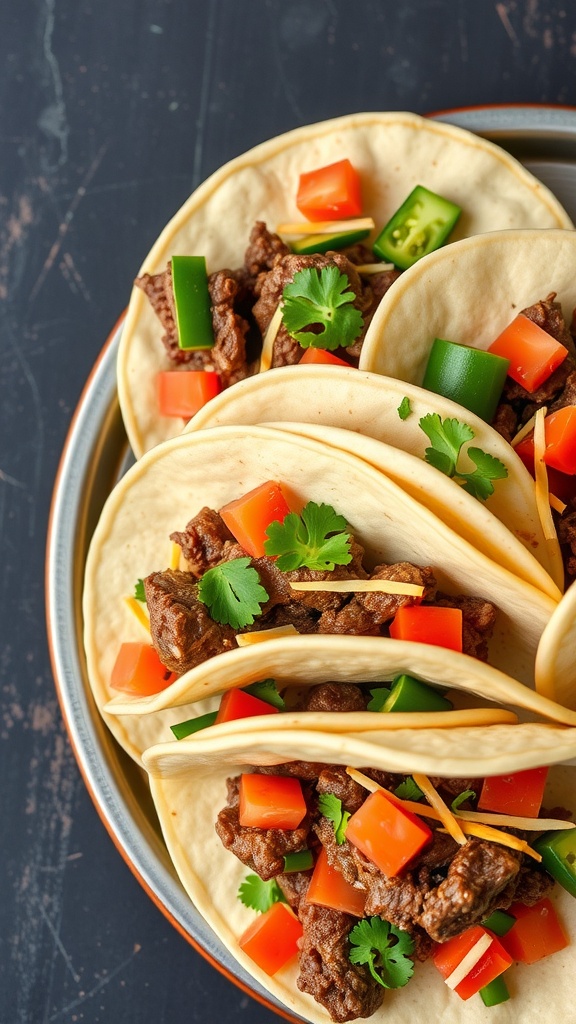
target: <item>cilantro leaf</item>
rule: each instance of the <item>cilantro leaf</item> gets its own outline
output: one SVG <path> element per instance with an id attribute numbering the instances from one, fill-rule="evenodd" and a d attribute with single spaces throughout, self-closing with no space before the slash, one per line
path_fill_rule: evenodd
<path id="1" fill-rule="evenodd" d="M 270 678 L 264 680 L 258 681 L 243 688 L 244 691 L 270 704 L 282 712 L 285 708 L 285 701 L 279 693 L 275 681 Z"/>
<path id="2" fill-rule="evenodd" d="M 261 586 L 258 573 L 250 564 L 250 557 L 241 557 L 218 565 L 204 573 L 198 584 L 198 599 L 208 607 L 211 617 L 220 624 L 228 624 L 236 629 L 253 624 L 255 616 L 261 615 L 261 606 L 269 599 L 266 590 Z"/>
<path id="3" fill-rule="evenodd" d="M 262 880 L 257 874 L 249 874 L 239 887 L 237 897 L 246 907 L 264 914 L 275 902 L 286 902 L 282 891 L 274 878 L 267 881 Z"/>
<path id="4" fill-rule="evenodd" d="M 146 598 L 143 579 L 140 578 L 135 585 L 134 592 L 134 599 L 140 602 L 146 603 Z"/>
<path id="5" fill-rule="evenodd" d="M 411 415 L 412 411 L 410 400 L 406 395 L 402 399 L 400 404 L 397 409 L 398 414 L 401 420 L 405 420 Z"/>
<path id="6" fill-rule="evenodd" d="M 462 792 L 455 797 L 451 804 L 451 808 L 454 813 L 456 813 L 462 804 L 470 800 L 476 800 L 476 795 L 475 791 L 469 789 Z"/>
<path id="7" fill-rule="evenodd" d="M 343 845 L 345 838 L 345 833 L 348 822 L 351 816 L 349 812 L 343 810 L 341 800 L 331 793 L 324 793 L 319 795 L 318 802 L 318 808 L 321 814 L 329 820 L 333 822 L 335 830 L 335 838 L 338 845 Z"/>
<path id="8" fill-rule="evenodd" d="M 336 565 L 346 565 L 353 559 L 349 551 L 350 535 L 345 531 L 347 524 L 344 517 L 336 513 L 332 506 L 311 501 L 304 508 L 300 516 L 296 513 L 288 513 L 283 522 L 274 521 L 267 528 L 264 549 L 267 556 L 279 556 L 276 564 L 281 571 L 289 571 L 304 567 L 320 571 L 332 571 Z"/>
<path id="9" fill-rule="evenodd" d="M 367 964 L 371 975 L 383 987 L 392 989 L 405 986 L 413 975 L 414 964 L 410 957 L 416 945 L 410 935 L 379 917 L 363 918 L 349 933 L 349 939 L 352 947 L 349 954 L 350 962 L 358 964 Z"/>
<path id="10" fill-rule="evenodd" d="M 476 447 L 468 447 L 467 454 L 476 467 L 470 474 L 458 468 L 457 464 L 463 445 L 474 438 L 475 434 L 470 426 L 456 419 L 448 418 L 442 420 L 438 413 L 432 413 L 420 418 L 419 425 L 431 442 L 431 447 L 425 448 L 425 460 L 435 468 L 462 484 L 463 488 L 474 497 L 480 500 L 486 500 L 494 491 L 493 480 L 502 479 L 508 477 L 508 471 L 500 460 Z"/>
<path id="11" fill-rule="evenodd" d="M 395 795 L 400 799 L 416 801 L 420 800 L 423 796 L 422 792 L 415 782 L 412 776 L 407 776 L 404 781 L 397 786 L 394 791 Z"/>
<path id="12" fill-rule="evenodd" d="M 390 689 L 385 687 L 370 689 L 371 699 L 366 707 L 368 711 L 380 712 L 383 710 L 383 706 L 387 698 L 390 694 Z"/>
<path id="13" fill-rule="evenodd" d="M 292 282 L 285 286 L 283 293 L 283 323 L 289 334 L 297 340 L 303 348 L 316 347 L 330 350 L 350 346 L 362 331 L 363 319 L 361 312 L 352 305 L 356 297 L 354 292 L 346 290 L 349 284 L 348 277 L 332 265 L 320 269 L 313 267 L 302 269 L 296 273 Z"/>

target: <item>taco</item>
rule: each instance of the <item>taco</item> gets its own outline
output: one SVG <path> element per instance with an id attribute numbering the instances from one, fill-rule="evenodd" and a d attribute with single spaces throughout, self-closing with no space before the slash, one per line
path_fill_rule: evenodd
<path id="1" fill-rule="evenodd" d="M 576 585 L 572 583 L 552 615 L 541 637 L 538 647 L 535 668 L 538 689 L 544 695 L 552 695 L 564 705 L 574 707 L 576 688 Z"/>
<path id="2" fill-rule="evenodd" d="M 360 363 L 364 369 L 421 385 L 434 360 L 429 360 L 433 344 L 446 342 L 483 350 L 493 347 L 512 360 L 501 396 L 491 417 L 494 426 L 535 472 L 533 418 L 541 410 L 546 410 L 544 463 L 548 465 L 548 484 L 556 499 L 554 517 L 562 547 L 567 580 L 576 575 L 576 528 L 573 502 L 576 490 L 576 351 L 572 335 L 576 293 L 576 232 L 552 231 L 496 232 L 458 242 L 454 249 L 435 252 L 403 275 L 389 300 L 383 300 L 373 320 L 370 337 L 363 348 Z M 523 340 L 507 341 L 504 349 L 501 340 L 518 324 L 537 334 L 531 355 L 522 350 Z M 549 517 L 548 498 L 542 480 L 537 487 L 543 522 Z M 563 451 L 559 449 L 551 434 L 561 426 Z M 556 548 L 555 528 L 550 520 L 547 534 Z M 540 364 L 540 349 L 547 354 Z"/>
<path id="3" fill-rule="evenodd" d="M 573 867 L 575 730 L 536 724 L 346 735 L 294 730 L 198 737 L 159 745 L 143 754 L 168 851 L 188 895 L 230 955 L 279 1006 L 314 1024 L 363 1018 L 393 1024 L 407 1024 L 423 1014 L 454 1024 L 474 1024 L 485 1013 L 479 990 L 491 997 L 483 982 L 499 977 L 499 1003 L 488 1012 L 496 1024 L 543 1019 L 569 1019 L 573 1001 L 573 943 L 576 939 L 576 911 Z M 548 875 L 559 836 L 566 849 L 551 870 L 568 881 L 566 890 Z M 390 838 L 400 820 L 412 836 Z M 503 794 L 514 790 L 514 806 Z M 380 843 L 373 830 L 387 837 Z"/>
<path id="4" fill-rule="evenodd" d="M 351 451 L 377 467 L 487 555 L 557 599 L 559 583 L 564 584 L 559 544 L 545 539 L 537 507 L 533 480 L 526 468 L 501 435 L 475 414 L 466 413 L 454 402 L 399 380 L 350 368 L 307 366 L 277 368 L 273 373 L 259 374 L 238 383 L 234 390 L 218 396 L 201 409 L 183 429 L 188 431 L 229 424 L 277 423 L 283 428 L 307 434 Z M 492 493 L 470 494 L 452 479 L 422 462 L 430 442 L 419 422 L 431 414 L 445 419 L 462 418 L 474 433 L 473 444 L 497 459 L 505 467 L 506 477 L 494 482 Z M 382 446 L 373 445 L 368 438 L 383 442 Z M 403 402 L 408 413 L 400 418 Z M 545 570 L 544 575 L 535 564 L 536 559 Z M 324 430 L 328 427 L 340 428 L 336 432 Z"/>
<path id="5" fill-rule="evenodd" d="M 357 267 L 375 262 L 371 247 L 350 247 L 352 220 L 338 221 L 340 239 L 332 238 L 330 255 L 317 255 L 326 244 L 309 245 L 288 244 L 289 231 L 280 236 L 277 227 L 303 220 L 296 204 L 299 175 L 347 163 L 360 181 L 362 196 L 353 202 L 375 227 L 363 229 L 369 245 L 413 190 L 420 185 L 463 210 L 449 238 L 459 238 L 502 227 L 570 228 L 572 223 L 554 196 L 513 158 L 493 144 L 458 128 L 402 112 L 351 115 L 298 129 L 264 143 L 233 160 L 211 175 L 192 195 L 166 227 L 145 260 L 132 293 L 122 335 L 118 363 L 119 397 L 129 440 L 137 457 L 156 443 L 179 432 L 184 422 L 180 416 L 159 414 L 157 386 L 159 373 L 186 368 L 213 375 L 195 378 L 204 398 L 259 369 L 259 354 L 283 289 L 299 270 L 331 268 L 346 276 L 360 326 L 339 352 L 356 364 L 362 340 L 380 298 L 399 275 L 397 270 L 383 262 L 372 277 L 360 277 Z M 206 331 L 208 350 L 183 350 L 178 344 L 171 259 L 191 255 L 205 260 L 210 281 L 202 283 L 201 331 Z M 303 350 L 282 325 L 273 345 L 272 365 L 298 362 Z M 346 216 L 346 210 L 337 204 L 336 217 Z"/>
<path id="6" fill-rule="evenodd" d="M 148 639 L 141 624 L 125 604 L 139 579 L 144 579 L 152 637 L 158 649 L 161 689 L 166 670 L 181 676 L 219 653 L 237 651 L 237 636 L 271 629 L 301 633 L 386 635 L 401 608 L 421 601 L 444 609 L 445 647 L 459 642 L 464 652 L 487 658 L 494 667 L 533 687 L 537 642 L 557 602 L 484 556 L 381 473 L 353 455 L 306 438 L 263 427 L 223 427 L 180 436 L 155 448 L 129 471 L 109 497 L 93 537 L 87 559 L 83 601 L 88 676 L 100 710 L 115 694 L 109 683 L 121 645 Z M 277 542 L 289 560 L 281 563 L 273 553 L 248 555 L 249 541 L 228 530 L 220 514 L 224 507 L 264 488 L 266 504 L 269 482 L 273 482 L 274 521 Z M 120 719 L 103 714 L 122 744 L 137 754 L 157 738 L 161 723 L 150 715 Z M 301 538 L 319 551 L 310 562 L 294 561 L 293 532 Z M 171 534 L 183 566 L 168 569 Z M 251 514 L 262 539 L 264 532 L 259 509 Z M 238 620 L 238 593 L 242 604 L 243 621 Z M 217 605 L 224 599 L 226 616 Z M 241 520 L 247 505 L 241 500 Z"/>

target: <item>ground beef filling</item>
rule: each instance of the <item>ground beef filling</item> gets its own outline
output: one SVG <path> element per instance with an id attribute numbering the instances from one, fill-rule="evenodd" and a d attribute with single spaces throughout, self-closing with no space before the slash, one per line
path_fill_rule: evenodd
<path id="1" fill-rule="evenodd" d="M 228 780 L 228 802 L 218 815 L 216 830 L 225 847 L 265 879 L 275 877 L 287 901 L 301 921 L 303 929 L 297 985 L 325 1007 L 335 1022 L 370 1016 L 380 1005 L 384 991 L 363 966 L 351 964 L 349 934 L 358 919 L 347 914 L 307 903 L 306 896 L 312 871 L 283 874 L 283 853 L 292 850 L 324 848 L 331 866 L 340 872 L 348 882 L 366 894 L 365 917 L 378 916 L 410 934 L 415 942 L 414 959 L 426 960 L 436 942 L 443 942 L 482 921 L 496 909 L 505 909 L 518 900 L 532 906 L 550 892 L 554 881 L 519 852 L 492 842 L 471 838 L 462 847 L 428 821 L 433 830 L 432 840 L 398 877 L 387 877 L 346 839 L 340 844 L 336 842 L 333 822 L 319 813 L 317 797 L 330 792 L 342 802 L 343 809 L 353 814 L 367 798 L 367 791 L 348 775 L 343 766 L 300 761 L 265 770 L 277 774 L 291 774 L 305 780 L 306 818 L 295 832 L 241 827 L 238 820 L 238 778 Z M 468 788 L 479 793 L 480 780 L 433 778 L 433 783 L 446 800 Z M 392 792 L 405 777 L 364 767 L 363 772 Z M 337 684 L 321 684 L 310 699 L 328 710 Z M 343 702 L 355 707 L 361 699 L 359 687 L 346 683 Z M 336 701 L 334 707 L 339 710 L 342 702 Z"/>
<path id="2" fill-rule="evenodd" d="M 356 269 L 357 264 L 375 262 L 371 251 L 362 246 L 355 246 L 341 252 L 302 256 L 294 254 L 278 235 L 269 231 L 263 221 L 257 221 L 253 227 L 245 254 L 243 266 L 234 270 L 222 269 L 209 275 L 208 284 L 211 299 L 214 336 L 214 348 L 201 351 L 182 351 L 178 345 L 171 268 L 170 262 L 164 271 L 154 275 L 144 274 L 134 282 L 147 296 L 163 328 L 162 342 L 170 361 L 184 369 L 211 370 L 218 373 L 224 389 L 257 370 L 259 352 L 267 329 L 280 300 L 283 289 L 299 270 L 309 267 L 337 266 L 341 273 L 346 274 L 355 296 L 354 305 L 362 312 L 364 324 L 361 334 L 348 349 L 339 349 L 336 354 L 357 366 L 364 335 L 380 300 L 399 275 L 399 271 L 389 270 L 362 280 Z M 304 350 L 281 326 L 274 343 L 272 365 L 280 366 L 298 363 Z"/>
<path id="3" fill-rule="evenodd" d="M 388 627 L 400 607 L 414 603 L 413 597 L 380 593 L 348 594 L 333 592 L 292 590 L 289 582 L 358 579 L 382 579 L 413 583 L 424 587 L 423 602 L 461 608 L 463 616 L 463 648 L 466 653 L 486 661 L 488 643 L 497 613 L 493 605 L 479 598 L 438 594 L 433 570 L 406 562 L 376 566 L 370 574 L 363 566 L 363 548 L 352 538 L 350 548 L 353 560 L 346 566 L 336 566 L 332 572 L 315 571 L 304 568 L 281 573 L 272 557 L 251 558 L 251 564 L 257 571 L 268 598 L 254 624 L 238 632 L 254 631 L 292 624 L 300 634 L 315 633 L 388 636 Z M 204 507 L 187 525 L 184 531 L 172 533 L 171 539 L 180 545 L 189 567 L 185 570 L 169 569 L 152 573 L 144 581 L 152 641 L 164 665 L 173 672 L 182 674 L 216 655 L 236 647 L 236 630 L 212 620 L 206 606 L 198 599 L 198 580 L 207 570 L 232 559 L 245 556 L 246 552 L 237 544 L 217 512 Z"/>

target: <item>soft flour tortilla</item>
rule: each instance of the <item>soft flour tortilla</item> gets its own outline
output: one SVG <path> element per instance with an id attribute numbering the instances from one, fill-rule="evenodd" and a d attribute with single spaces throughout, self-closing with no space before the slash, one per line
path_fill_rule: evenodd
<path id="1" fill-rule="evenodd" d="M 544 631 L 538 646 L 535 669 L 538 688 L 542 694 L 551 696 L 563 703 L 574 706 L 574 695 L 576 691 L 576 584 L 572 583 L 561 600 Z"/>
<path id="2" fill-rule="evenodd" d="M 422 184 L 459 204 L 464 209 L 452 235 L 455 239 L 487 231 L 519 227 L 571 228 L 570 219 L 552 193 L 505 151 L 467 131 L 404 112 L 383 113 L 377 112 L 351 115 L 297 129 L 262 144 L 222 166 L 197 189 L 167 225 L 143 263 L 140 273 L 160 273 L 174 254 L 205 255 L 209 272 L 241 266 L 252 226 L 257 219 L 265 220 L 272 230 L 281 222 L 302 220 L 295 203 L 299 174 L 347 157 L 362 176 L 364 214 L 374 217 L 378 232 L 417 184 Z M 181 431 L 182 421 L 157 415 L 156 378 L 158 371 L 171 368 L 161 342 L 162 328 L 145 294 L 136 287 L 131 296 L 118 359 L 119 399 L 130 443 L 137 458 L 153 445 Z"/>
<path id="3" fill-rule="evenodd" d="M 185 431 L 229 424 L 277 423 L 284 429 L 304 433 L 353 452 L 381 470 L 483 552 L 557 600 L 563 580 L 562 562 L 558 542 L 546 542 L 537 510 L 534 482 L 523 463 L 498 432 L 456 403 L 396 379 L 346 367 L 301 365 L 284 367 L 245 379 L 207 404 L 186 424 Z M 495 483 L 494 493 L 484 502 L 471 497 L 455 482 L 423 462 L 425 449 L 431 443 L 419 425 L 420 418 L 434 412 L 442 418 L 464 419 L 476 433 L 471 443 L 504 462 L 509 476 Z M 402 421 L 397 410 L 404 397 L 409 399 L 412 412 Z M 351 431 L 348 435 L 316 429 L 328 427 Z M 372 444 L 372 439 L 383 442 L 382 446 Z"/>
<path id="4" fill-rule="evenodd" d="M 289 1010 L 316 1024 L 330 1024 L 326 1009 L 296 988 L 296 965 L 288 966 L 269 979 L 238 947 L 238 938 L 256 915 L 236 899 L 237 888 L 249 872 L 232 853 L 225 850 L 213 829 L 217 813 L 226 803 L 226 778 L 243 770 L 246 765 L 272 765 L 295 759 L 377 768 L 400 773 L 424 772 L 431 775 L 469 777 L 507 773 L 541 765 L 552 765 L 544 805 L 574 809 L 576 730 L 543 725 L 500 725 L 487 728 L 413 731 L 408 729 L 394 733 L 340 736 L 323 732 L 297 732 L 229 735 L 218 740 L 200 736 L 155 747 L 145 753 L 144 760 L 167 847 L 186 892 L 217 936 L 255 981 Z M 449 1024 L 474 1024 L 488 1019 L 495 1024 L 572 1019 L 574 946 L 568 948 L 532 966 L 516 965 L 510 975 L 511 1000 L 486 1011 L 478 996 L 465 1002 L 447 988 L 432 963 L 416 964 L 413 978 L 404 989 L 387 992 L 382 1007 L 368 1020 L 378 1024 L 411 1024 L 425 1013 L 428 1019 Z M 552 898 L 570 937 L 576 942 L 576 900 L 556 885 Z"/>
<path id="5" fill-rule="evenodd" d="M 356 539 L 365 547 L 367 566 L 404 560 L 433 566 L 441 591 L 474 595 L 493 601 L 499 610 L 488 659 L 496 668 L 533 687 L 534 683 L 534 660 L 540 636 L 557 603 L 487 558 L 381 473 L 348 452 L 332 449 L 314 440 L 263 427 L 223 427 L 179 436 L 152 450 L 125 475 L 108 498 L 93 537 L 87 559 L 83 603 L 87 672 L 100 710 L 114 694 L 108 684 L 119 646 L 125 641 L 146 639 L 143 628 L 123 600 L 132 593 L 137 580 L 169 564 L 170 532 L 181 529 L 205 505 L 217 509 L 269 479 L 282 482 L 293 509 L 301 508 L 310 500 L 331 504 L 346 518 Z M 134 756 L 166 734 L 167 721 L 175 722 L 174 708 L 157 716 L 142 716 L 120 719 L 104 712 L 105 719 L 120 742 Z"/>

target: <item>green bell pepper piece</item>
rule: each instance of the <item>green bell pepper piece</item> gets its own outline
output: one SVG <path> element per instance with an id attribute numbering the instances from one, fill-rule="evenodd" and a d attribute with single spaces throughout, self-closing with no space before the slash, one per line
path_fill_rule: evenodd
<path id="1" fill-rule="evenodd" d="M 312 850 L 306 849 L 305 850 L 289 853 L 284 856 L 284 873 L 290 873 L 307 870 L 313 867 L 314 861 Z"/>
<path id="2" fill-rule="evenodd" d="M 389 694 L 382 706 L 382 712 L 414 712 L 447 711 L 453 708 L 453 703 L 440 694 L 433 687 L 406 674 L 402 674 L 394 680 Z"/>
<path id="3" fill-rule="evenodd" d="M 497 407 L 507 375 L 509 360 L 483 350 L 436 338 L 432 346 L 422 385 L 426 389 L 457 402 L 478 415 L 487 422 L 491 422 Z"/>
<path id="4" fill-rule="evenodd" d="M 338 250 L 354 244 L 368 237 L 370 233 L 370 229 L 361 229 L 348 231 L 344 229 L 332 234 L 321 234 L 309 235 L 290 243 L 293 252 L 299 254 L 307 254 L 322 253 L 332 250 Z"/>
<path id="5" fill-rule="evenodd" d="M 541 836 L 532 844 L 534 849 L 542 855 L 542 865 L 555 879 L 561 885 L 572 895 L 576 897 L 576 827 L 568 830 L 551 831 Z"/>
<path id="6" fill-rule="evenodd" d="M 418 184 L 385 226 L 374 243 L 373 250 L 381 259 L 390 261 L 402 269 L 408 269 L 422 257 L 437 249 L 446 241 L 461 213 L 461 207 Z"/>
<path id="7" fill-rule="evenodd" d="M 502 974 L 488 984 L 479 990 L 481 998 L 487 1007 L 494 1006 L 506 1001 L 510 998 L 510 994 Z"/>
<path id="8" fill-rule="evenodd" d="M 182 739 L 214 724 L 218 712 L 214 711 L 174 725 L 170 726 L 172 732 L 178 740 Z"/>
<path id="9" fill-rule="evenodd" d="M 201 256 L 173 256 L 171 261 L 172 265 L 172 280 L 179 348 L 183 350 L 205 350 L 213 347 L 214 341 L 211 308 L 211 300 L 209 292 L 205 258 Z"/>
<path id="10" fill-rule="evenodd" d="M 516 922 L 516 918 L 512 915 L 508 914 L 501 910 L 496 910 L 487 918 L 482 922 L 483 926 L 493 932 L 498 936 L 503 936 L 513 927 Z"/>

